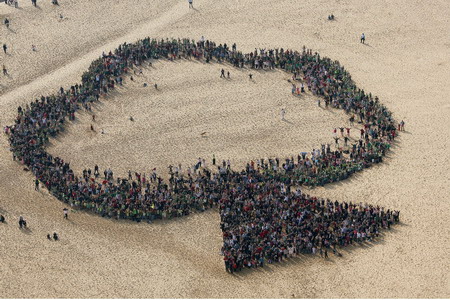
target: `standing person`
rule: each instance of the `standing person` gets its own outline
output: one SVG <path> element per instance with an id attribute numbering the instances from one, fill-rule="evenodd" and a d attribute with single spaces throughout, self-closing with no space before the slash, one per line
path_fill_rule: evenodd
<path id="1" fill-rule="evenodd" d="M 346 129 L 347 133 L 347 136 L 350 137 L 350 130 L 352 129 L 347 127 Z"/>
<path id="2" fill-rule="evenodd" d="M 224 69 L 221 69 L 221 73 L 220 78 L 225 78 L 225 73 Z"/>
<path id="3" fill-rule="evenodd" d="M 365 35 L 366 34 L 362 33 L 360 42 L 364 44 L 365 44 Z"/>
<path id="4" fill-rule="evenodd" d="M 280 113 L 281 115 L 281 120 L 284 121 L 285 121 L 285 117 L 286 111 L 284 108 L 282 108 Z"/>
<path id="5" fill-rule="evenodd" d="M 188 0 L 189 4 L 189 8 L 194 8 L 193 5 L 193 0 Z"/>
<path id="6" fill-rule="evenodd" d="M 68 219 L 68 209 L 66 208 L 63 209 L 64 219 Z"/>
<path id="7" fill-rule="evenodd" d="M 3 49 L 5 54 L 7 51 L 7 45 L 5 44 L 3 44 Z"/>
<path id="8" fill-rule="evenodd" d="M 26 225 L 26 220 L 22 217 L 24 216 L 20 216 L 19 219 L 19 227 L 20 229 L 25 228 L 26 228 L 27 224 Z"/>
<path id="9" fill-rule="evenodd" d="M 9 28 L 10 22 L 8 18 L 5 18 L 4 23 L 7 28 Z"/>
<path id="10" fill-rule="evenodd" d="M 3 75 L 5 75 L 5 77 L 8 73 L 6 68 L 4 64 L 2 68 L 3 70 Z"/>
<path id="11" fill-rule="evenodd" d="M 216 164 L 216 159 L 214 154 L 213 153 L 212 163 L 215 167 Z"/>
<path id="12" fill-rule="evenodd" d="M 335 143 L 336 148 L 339 148 L 339 140 L 340 138 L 336 136 L 334 137 Z"/>
<path id="13" fill-rule="evenodd" d="M 35 181 L 35 191 L 39 191 L 39 181 L 37 178 Z"/>

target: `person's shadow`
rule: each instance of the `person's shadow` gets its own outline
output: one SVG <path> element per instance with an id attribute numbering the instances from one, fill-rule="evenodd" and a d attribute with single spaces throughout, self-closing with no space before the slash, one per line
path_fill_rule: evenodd
<path id="1" fill-rule="evenodd" d="M 25 227 L 20 229 L 21 231 L 22 232 L 28 235 L 31 235 L 32 234 L 32 230 L 28 227 Z"/>
<path id="2" fill-rule="evenodd" d="M 281 120 L 289 124 L 294 125 L 294 123 L 293 122 L 286 119 Z"/>

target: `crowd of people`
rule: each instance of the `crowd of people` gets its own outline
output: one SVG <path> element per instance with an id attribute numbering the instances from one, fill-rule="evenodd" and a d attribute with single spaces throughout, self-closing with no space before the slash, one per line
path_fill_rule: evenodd
<path id="1" fill-rule="evenodd" d="M 301 191 L 301 185 L 314 186 L 346 179 L 352 174 L 381 161 L 397 134 L 397 124 L 387 109 L 375 98 L 356 87 L 348 73 L 340 64 L 304 48 L 301 52 L 282 49 L 261 49 L 245 54 L 236 50 L 236 44 L 229 46 L 202 39 L 197 42 L 186 39 L 160 40 L 147 38 L 132 44 L 125 43 L 94 61 L 82 77 L 82 82 L 67 89 L 61 87 L 56 94 L 44 96 L 18 109 L 18 115 L 14 125 L 6 128 L 14 160 L 18 160 L 36 176 L 36 190 L 42 184 L 56 197 L 74 207 L 93 211 L 104 217 L 150 222 L 154 220 L 184 216 L 194 211 L 202 211 L 219 206 L 224 242 L 222 250 L 227 271 L 234 272 L 246 267 L 262 266 L 266 262 L 276 262 L 296 253 L 335 250 L 336 245 L 341 246 L 376 237 L 381 228 L 388 228 L 399 219 L 399 213 L 378 207 L 333 202 L 304 195 Z M 45 143 L 62 131 L 67 120 L 74 121 L 76 110 L 86 108 L 117 85 L 122 85 L 132 68 L 154 59 L 197 59 L 207 63 L 215 61 L 228 63 L 238 68 L 260 69 L 267 70 L 278 68 L 294 74 L 295 80 L 300 82 L 313 94 L 324 99 L 326 106 L 343 109 L 353 121 L 358 119 L 365 129 L 360 139 L 345 150 L 341 148 L 333 149 L 328 145 L 284 159 L 260 159 L 249 162 L 243 170 L 232 170 L 229 161 L 217 164 L 214 157 L 212 167 L 208 167 L 200 158 L 193 168 L 169 167 L 169 179 L 165 180 L 154 171 L 149 175 L 129 172 L 128 178 L 117 178 L 109 168 L 101 175 L 98 166 L 76 175 L 68 162 L 45 151 Z"/>

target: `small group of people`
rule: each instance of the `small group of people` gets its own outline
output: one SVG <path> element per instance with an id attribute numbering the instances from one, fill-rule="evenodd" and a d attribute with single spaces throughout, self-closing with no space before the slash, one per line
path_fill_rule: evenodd
<path id="1" fill-rule="evenodd" d="M 19 6 L 18 0 L 4 0 L 4 3 L 8 5 L 13 6 L 16 8 L 20 7 Z M 35 0 L 31 0 L 33 1 Z"/>
<path id="2" fill-rule="evenodd" d="M 398 213 L 379 207 L 334 202 L 307 196 L 301 192 L 300 186 L 315 186 L 346 179 L 354 173 L 380 162 L 397 136 L 397 124 L 388 110 L 373 96 L 356 87 L 349 74 L 339 63 L 304 48 L 301 52 L 283 49 L 261 49 L 245 54 L 226 44 L 217 44 L 208 40 L 195 41 L 187 39 L 154 39 L 146 38 L 133 44 L 125 43 L 94 61 L 83 75 L 81 83 L 48 96 L 43 96 L 27 105 L 18 107 L 15 124 L 6 130 L 14 159 L 26 166 L 35 175 L 37 182 L 42 184 L 51 194 L 72 207 L 93 211 L 103 217 L 151 222 L 158 219 L 181 217 L 194 212 L 219 207 L 224 243 L 222 250 L 227 270 L 233 272 L 245 267 L 252 267 L 278 261 L 289 255 L 302 252 L 327 251 L 342 246 L 376 237 L 380 229 L 389 227 L 398 220 Z M 111 169 L 105 169 L 102 177 L 97 164 L 93 172 L 89 169 L 80 174 L 75 173 L 68 162 L 47 152 L 45 148 L 50 138 L 59 135 L 67 121 L 73 121 L 78 110 L 91 104 L 123 82 L 132 69 L 151 59 L 180 59 L 225 62 L 237 68 L 271 70 L 277 68 L 296 75 L 311 94 L 324 99 L 325 103 L 348 114 L 357 116 L 370 134 L 365 134 L 346 150 L 339 148 L 332 152 L 330 144 L 286 158 L 264 158 L 249 162 L 240 170 L 233 170 L 229 161 L 216 165 L 214 156 L 211 169 L 201 158 L 192 168 L 169 167 L 169 180 L 165 180 L 155 169 L 148 174 L 129 171 L 128 178 L 118 178 Z M 287 111 L 283 109 L 280 114 L 283 120 Z"/>
<path id="3" fill-rule="evenodd" d="M 227 76 L 225 76 L 225 71 L 222 67 L 221 72 L 220 78 L 226 78 L 230 79 L 230 73 L 231 72 L 227 71 Z"/>
<path id="4" fill-rule="evenodd" d="M 47 234 L 47 239 L 52 241 L 52 240 L 56 241 L 60 241 L 58 240 L 60 239 L 58 234 L 55 232 L 54 231 L 53 235 L 49 234 L 51 233 Z"/>

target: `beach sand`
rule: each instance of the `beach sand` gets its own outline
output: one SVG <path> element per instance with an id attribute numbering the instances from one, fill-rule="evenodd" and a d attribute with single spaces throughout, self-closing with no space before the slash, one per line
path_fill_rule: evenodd
<path id="1" fill-rule="evenodd" d="M 144 36 L 204 38 L 230 45 L 235 42 L 240 50 L 281 47 L 300 50 L 303 45 L 342 63 L 360 88 L 377 96 L 394 113 L 395 119 L 406 121 L 405 130 L 383 163 L 341 182 L 314 189 L 305 189 L 306 193 L 341 201 L 366 202 L 401 211 L 401 224 L 386 232 L 374 243 L 344 249 L 340 258 L 331 255 L 328 261 L 313 256 L 303 256 L 291 261 L 233 275 L 226 273 L 219 252 L 222 240 L 217 210 L 194 214 L 185 218 L 148 224 L 108 220 L 86 212 L 70 212 L 68 220 L 63 220 L 63 204 L 43 190 L 35 192 L 32 174 L 12 159 L 6 135 L 0 137 L 0 213 L 6 216 L 8 224 L 0 224 L 0 297 L 75 297 L 79 298 L 152 297 L 328 298 L 423 297 L 450 298 L 449 224 L 450 158 L 449 147 L 450 105 L 448 101 L 450 66 L 450 7 L 447 0 L 417 1 L 398 0 L 381 2 L 348 0 L 344 1 L 225 1 L 197 0 L 189 11 L 187 1 L 137 1 L 62 0 L 59 7 L 40 0 L 36 9 L 27 1 L 20 1 L 20 10 L 0 3 L 0 20 L 7 16 L 11 21 L 10 30 L 0 26 L 0 42 L 8 45 L 10 54 L 0 53 L 0 64 L 5 64 L 12 76 L 0 78 L 0 127 L 13 124 L 18 106 L 31 102 L 34 98 L 77 83 L 93 59 L 124 42 L 133 42 Z M 290 156 L 319 147 L 321 143 L 333 143 L 332 128 L 345 125 L 346 117 L 341 111 L 320 109 L 312 96 L 292 97 L 287 74 L 280 72 L 254 72 L 254 82 L 250 82 L 245 71 L 225 65 L 180 61 L 155 63 L 95 106 L 97 134 L 89 131 L 90 115 L 84 111 L 49 148 L 50 152 L 69 161 L 76 171 L 99 164 L 100 168 L 111 167 L 119 177 L 129 170 L 148 173 L 154 167 L 164 175 L 169 164 L 193 165 L 200 156 L 210 161 L 214 153 L 218 160 L 229 159 L 237 166 L 259 157 Z M 21 214 L 28 220 L 30 231 L 20 231 L 16 222 Z M 55 231 L 60 234 L 61 242 L 49 242 L 45 235 Z M 231 80 L 218 78 L 222 67 L 231 72 Z M 286 107 L 288 123 L 280 120 L 281 107 Z M 366 33 L 366 46 L 359 43 L 359 35 Z M 329 13 L 335 14 L 336 21 L 327 21 Z M 159 87 L 158 92 L 152 86 L 156 81 Z M 30 50 L 36 44 L 37 52 Z"/>

